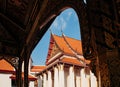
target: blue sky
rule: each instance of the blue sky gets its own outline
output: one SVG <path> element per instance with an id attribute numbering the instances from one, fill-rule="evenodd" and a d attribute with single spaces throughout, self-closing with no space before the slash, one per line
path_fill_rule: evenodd
<path id="1" fill-rule="evenodd" d="M 57 35 L 62 35 L 62 32 L 66 35 L 67 36 L 68 36 L 72 38 L 79 39 L 79 40 L 81 39 L 80 34 L 80 25 L 78 19 L 78 17 L 75 11 L 76 10 L 74 10 L 71 8 L 65 10 L 57 17 L 49 28 L 48 30 L 43 37 L 39 42 L 35 48 L 34 49 L 31 55 L 31 56 L 33 60 L 33 65 L 45 65 L 45 62 L 47 55 L 49 45 L 50 35 L 51 31 L 50 33 L 50 29 L 52 32 L 53 33 Z M 61 29 L 62 31 L 61 33 Z"/>

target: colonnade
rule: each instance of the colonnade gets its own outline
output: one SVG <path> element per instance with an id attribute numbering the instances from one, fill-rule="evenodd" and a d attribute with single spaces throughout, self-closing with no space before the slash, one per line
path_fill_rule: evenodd
<path id="1" fill-rule="evenodd" d="M 68 69 L 68 71 L 67 71 L 63 68 L 65 68 L 65 66 L 61 64 L 62 65 L 55 66 L 52 71 L 50 70 L 46 70 L 46 72 L 40 73 L 42 74 L 38 76 L 38 87 L 98 87 L 97 85 L 97 81 L 95 76 L 94 75 L 90 70 L 88 75 L 85 71 L 85 68 L 80 68 L 76 70 L 80 72 L 78 73 L 80 74 L 76 75 L 78 72 L 75 71 L 75 66 L 71 66 L 67 67 Z M 69 75 L 65 75 L 66 71 L 68 74 Z M 65 80 L 69 80 L 70 81 L 65 81 Z M 66 82 L 68 83 L 65 83 Z"/>

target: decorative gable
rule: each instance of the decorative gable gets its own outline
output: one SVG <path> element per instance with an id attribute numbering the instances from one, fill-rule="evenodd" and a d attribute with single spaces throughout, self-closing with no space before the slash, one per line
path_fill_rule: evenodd
<path id="1" fill-rule="evenodd" d="M 55 44 L 54 43 L 52 50 L 50 57 L 51 58 L 57 54 L 59 52 L 61 52 L 57 45 Z"/>
<path id="2" fill-rule="evenodd" d="M 46 65 L 47 65 L 49 60 L 59 52 L 60 52 L 60 50 L 56 43 L 55 42 L 55 41 L 52 35 L 51 34 L 50 42 L 49 46 L 48 53 L 46 61 Z"/>

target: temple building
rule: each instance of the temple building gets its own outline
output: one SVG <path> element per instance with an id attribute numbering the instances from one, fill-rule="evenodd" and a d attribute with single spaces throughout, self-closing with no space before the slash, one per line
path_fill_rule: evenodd
<path id="1" fill-rule="evenodd" d="M 0 59 L 0 87 L 17 87 L 16 82 L 16 73 L 15 69 L 8 61 L 4 59 Z M 36 77 L 31 74 L 30 75 L 30 71 L 28 76 L 29 82 L 29 87 L 35 87 L 35 81 L 38 79 Z M 22 72 L 22 80 L 24 80 L 24 72 Z M 24 83 L 21 84 L 24 85 Z"/>
<path id="2" fill-rule="evenodd" d="M 38 87 L 97 87 L 97 80 L 94 74 L 91 72 L 90 67 L 89 65 L 91 61 L 90 60 L 86 60 L 83 56 L 82 49 L 82 44 L 80 40 L 78 40 L 68 37 L 64 35 L 60 36 L 53 34 L 51 34 L 50 42 L 49 47 L 48 53 L 45 66 L 39 66 L 39 73 L 36 74 L 38 79 Z M 35 71 L 34 68 L 33 71 Z"/>

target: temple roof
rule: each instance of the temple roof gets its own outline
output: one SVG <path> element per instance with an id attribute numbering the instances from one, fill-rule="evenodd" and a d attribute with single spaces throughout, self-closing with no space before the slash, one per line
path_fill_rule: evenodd
<path id="1" fill-rule="evenodd" d="M 73 65 L 77 66 L 84 67 L 87 65 L 89 65 L 91 61 L 90 60 L 86 60 L 83 56 L 82 53 L 83 55 L 82 50 L 82 45 L 81 40 L 77 40 L 73 38 L 68 37 L 64 35 L 60 36 L 53 34 L 51 34 L 51 36 L 49 46 L 48 53 L 46 61 L 46 66 L 35 66 L 35 67 L 33 66 L 31 70 L 32 71 L 37 72 L 35 71 L 39 71 L 39 73 L 41 73 L 55 65 L 60 63 Z"/>
<path id="2" fill-rule="evenodd" d="M 82 54 L 82 49 L 81 42 L 82 41 L 78 40 L 64 36 L 65 37 L 61 36 L 58 36 L 54 34 L 51 34 L 51 37 L 49 46 L 48 55 L 46 60 L 46 64 L 50 58 L 51 60 L 51 56 L 50 56 L 54 46 L 52 45 L 55 44 L 62 53 L 68 55 L 75 56 L 75 53 L 74 55 L 73 50 L 75 50 L 77 54 Z"/>
<path id="3" fill-rule="evenodd" d="M 1 59 L 0 62 L 0 72 L 3 73 L 13 73 L 14 71 L 14 67 L 4 59 Z"/>
<path id="4" fill-rule="evenodd" d="M 66 59 L 62 58 L 64 59 L 60 61 L 67 62 L 68 64 L 68 62 L 72 64 L 73 62 L 73 64 L 77 63 L 77 65 L 83 65 L 79 63 L 81 62 L 80 61 L 84 62 L 85 64 L 89 64 L 90 62 L 91 61 L 84 59 L 82 53 L 83 55 L 82 50 L 82 45 L 81 40 L 79 40 L 65 36 L 65 35 L 60 36 L 53 34 L 51 34 L 51 37 L 49 46 L 48 55 L 46 61 L 46 65 L 48 65 L 52 63 L 57 59 L 61 57 L 62 55 L 66 55 L 72 57 L 76 57 L 76 59 L 64 58 Z M 53 49 L 55 49 L 57 48 L 60 50 L 58 51 Z M 56 51 L 55 52 L 52 53 L 52 51 Z M 56 52 L 56 55 L 55 53 Z M 54 56 L 51 56 L 52 55 Z"/>

